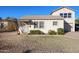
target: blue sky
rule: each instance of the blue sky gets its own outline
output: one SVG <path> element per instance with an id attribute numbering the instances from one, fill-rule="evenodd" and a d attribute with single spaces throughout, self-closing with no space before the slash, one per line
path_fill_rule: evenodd
<path id="1" fill-rule="evenodd" d="M 62 6 L 0 6 L 0 17 L 4 18 L 9 17 L 14 17 L 19 18 L 23 16 L 32 15 L 48 15 L 53 11 L 61 7 Z M 79 18 L 79 6 L 68 6 L 68 8 L 70 8 L 76 11 L 76 18 Z"/>

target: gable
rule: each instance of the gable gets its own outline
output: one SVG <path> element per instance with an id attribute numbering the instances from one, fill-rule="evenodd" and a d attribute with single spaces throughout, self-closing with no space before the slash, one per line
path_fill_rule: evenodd
<path id="1" fill-rule="evenodd" d="M 66 13 L 71 13 L 75 12 L 75 11 L 71 9 L 66 7 L 62 7 L 62 8 L 56 10 L 51 13 L 51 15 L 57 12 L 58 14 L 59 12 Z"/>

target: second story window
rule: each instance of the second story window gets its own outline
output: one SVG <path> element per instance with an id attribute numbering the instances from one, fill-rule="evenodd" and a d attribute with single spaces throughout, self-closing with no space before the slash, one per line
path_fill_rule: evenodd
<path id="1" fill-rule="evenodd" d="M 71 18 L 71 13 L 68 13 L 68 18 Z"/>
<path id="2" fill-rule="evenodd" d="M 63 17 L 63 13 L 60 13 L 60 16 Z"/>
<path id="3" fill-rule="evenodd" d="M 71 16 L 71 13 L 60 13 L 60 16 L 64 18 L 71 18 L 72 14 Z"/>
<path id="4" fill-rule="evenodd" d="M 67 13 L 64 13 L 64 18 L 67 18 Z"/>

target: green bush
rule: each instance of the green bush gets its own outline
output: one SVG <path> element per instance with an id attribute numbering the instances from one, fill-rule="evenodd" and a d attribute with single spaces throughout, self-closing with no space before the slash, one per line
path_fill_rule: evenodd
<path id="1" fill-rule="evenodd" d="M 64 33 L 64 29 L 60 28 L 58 28 L 57 31 L 59 35 L 63 35 Z"/>
<path id="2" fill-rule="evenodd" d="M 28 34 L 44 34 L 42 31 L 38 30 L 30 30 L 30 33 Z"/>
<path id="3" fill-rule="evenodd" d="M 57 33 L 55 31 L 49 30 L 48 33 L 50 35 L 56 35 Z"/>

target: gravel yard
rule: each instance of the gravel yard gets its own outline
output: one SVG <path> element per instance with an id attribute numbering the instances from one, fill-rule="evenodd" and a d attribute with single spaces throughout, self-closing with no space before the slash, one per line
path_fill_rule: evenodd
<path id="1" fill-rule="evenodd" d="M 38 36 L 40 35 L 28 35 L 24 33 L 24 34 L 19 35 L 18 36 L 16 32 L 6 32 L 4 33 L 0 33 L 0 52 L 3 53 L 5 52 L 10 53 L 69 53 L 76 52 L 74 53 L 79 52 L 79 38 L 78 33 L 79 35 L 78 31 L 77 33 L 72 33 L 74 34 L 70 33 L 69 33 L 63 36 L 64 35 L 56 36 L 42 35 Z"/>

